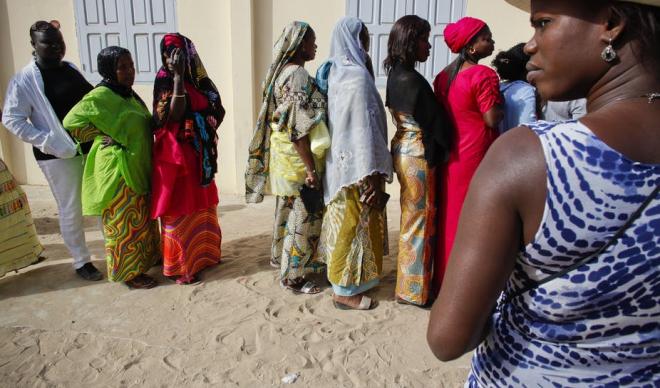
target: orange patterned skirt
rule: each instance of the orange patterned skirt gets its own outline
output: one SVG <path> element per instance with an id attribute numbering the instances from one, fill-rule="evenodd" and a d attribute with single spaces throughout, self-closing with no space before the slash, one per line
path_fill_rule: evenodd
<path id="1" fill-rule="evenodd" d="M 161 216 L 161 229 L 163 248 L 163 272 L 165 276 L 180 276 L 186 279 L 190 279 L 201 270 L 208 267 L 219 263 L 221 256 L 221 232 L 216 211 L 217 206 L 213 206 L 207 209 L 199 211 L 189 215 L 175 217 L 167 216 Z"/>

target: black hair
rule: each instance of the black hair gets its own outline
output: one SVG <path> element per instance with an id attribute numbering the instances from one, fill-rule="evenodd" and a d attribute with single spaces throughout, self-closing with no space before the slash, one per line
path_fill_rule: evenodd
<path id="1" fill-rule="evenodd" d="M 497 72 L 502 80 L 514 81 L 517 80 L 525 80 L 526 74 L 527 74 L 526 65 L 530 58 L 531 57 L 524 52 L 525 43 L 519 43 L 512 47 L 508 50 L 499 52 L 491 63 L 492 66 L 496 68 Z"/>
<path id="2" fill-rule="evenodd" d="M 40 20 L 32 24 L 29 30 L 30 37 L 33 38 L 35 33 L 40 32 L 44 33 L 51 32 L 58 32 L 60 29 L 60 25 L 58 21 L 54 20 L 49 22 Z"/>
<path id="3" fill-rule="evenodd" d="M 430 32 L 431 27 L 428 21 L 416 15 L 406 15 L 396 21 L 390 32 L 388 40 L 388 55 L 384 61 L 383 66 L 388 75 L 393 67 L 400 64 L 408 66 L 414 65 L 416 61 L 417 51 L 417 42 L 422 36 Z"/>
<path id="4" fill-rule="evenodd" d="M 100 51 L 97 56 L 97 65 L 99 74 L 107 81 L 116 82 L 116 78 L 117 64 L 121 56 L 128 54 L 130 55 L 130 51 L 128 49 L 117 46 L 109 46 Z"/>
<path id="5" fill-rule="evenodd" d="M 616 49 L 617 43 L 631 41 L 635 41 L 638 43 L 634 47 L 634 53 L 638 60 L 642 63 L 650 70 L 656 74 L 660 74 L 660 7 L 651 6 L 617 1 L 611 5 L 616 16 L 626 21 L 626 25 L 621 37 L 612 43 Z"/>
<path id="6" fill-rule="evenodd" d="M 447 84 L 447 90 L 448 90 L 460 71 L 460 70 L 464 63 L 470 60 L 476 63 L 479 60 L 469 53 L 469 49 L 484 32 L 484 31 L 489 30 L 489 26 L 486 25 L 480 29 L 460 51 L 457 58 L 454 63 L 450 65 L 450 73 Z"/>

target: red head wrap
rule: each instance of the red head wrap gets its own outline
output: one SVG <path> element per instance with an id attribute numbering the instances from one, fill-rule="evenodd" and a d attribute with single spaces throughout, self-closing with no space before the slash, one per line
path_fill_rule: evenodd
<path id="1" fill-rule="evenodd" d="M 184 42 L 182 38 L 177 34 L 168 34 L 163 37 L 164 41 L 165 47 L 168 47 L 173 46 L 179 48 L 183 48 L 184 46 Z"/>
<path id="2" fill-rule="evenodd" d="M 447 25 L 444 31 L 444 38 L 447 45 L 453 53 L 459 53 L 470 41 L 486 24 L 485 22 L 479 19 L 470 17 L 464 17 L 454 23 L 451 23 Z"/>

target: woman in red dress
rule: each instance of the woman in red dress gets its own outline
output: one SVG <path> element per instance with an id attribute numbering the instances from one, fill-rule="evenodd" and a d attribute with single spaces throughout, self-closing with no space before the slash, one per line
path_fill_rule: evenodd
<path id="1" fill-rule="evenodd" d="M 153 151 L 152 218 L 161 218 L 164 265 L 163 274 L 181 284 L 195 283 L 199 280 L 197 274 L 200 270 L 220 262 L 221 232 L 216 211 L 218 200 L 217 188 L 213 178 L 217 170 L 217 129 L 224 117 L 224 112 L 218 91 L 206 72 L 192 42 L 181 34 L 166 34 L 161 42 L 162 67 L 157 74 L 154 87 L 153 114 L 157 126 Z"/>
<path id="2" fill-rule="evenodd" d="M 482 20 L 466 17 L 455 23 L 448 24 L 444 32 L 444 38 L 451 51 L 458 54 L 458 58 L 437 75 L 434 82 L 434 90 L 437 98 L 447 109 L 455 129 L 454 140 L 448 162 L 440 176 L 443 182 L 440 186 L 440 234 L 434 272 L 435 284 L 441 284 L 453 244 L 461 209 L 472 177 L 489 147 L 498 135 L 498 125 L 503 116 L 501 108 L 502 100 L 499 90 L 499 79 L 495 71 L 485 66 L 477 64 L 479 60 L 491 55 L 494 49 L 494 43 L 490 29 Z"/>

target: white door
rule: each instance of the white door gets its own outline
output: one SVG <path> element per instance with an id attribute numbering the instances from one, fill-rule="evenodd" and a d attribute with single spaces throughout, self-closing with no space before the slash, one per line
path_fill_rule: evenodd
<path id="1" fill-rule="evenodd" d="M 387 43 L 390 31 L 393 25 L 400 17 L 411 14 L 417 15 L 429 21 L 431 25 L 430 41 L 432 45 L 431 55 L 428 61 L 417 66 L 418 70 L 430 83 L 436 74 L 444 68 L 452 58 L 449 50 L 444 42 L 443 35 L 444 29 L 448 23 L 458 20 L 463 16 L 465 8 L 465 0 L 347 0 L 347 14 L 361 19 L 370 31 L 371 39 L 370 55 L 374 63 L 376 81 L 379 86 L 384 86 L 386 82 L 386 75 L 382 64 L 387 55 Z"/>
<path id="2" fill-rule="evenodd" d="M 97 54 L 102 48 L 113 45 L 124 47 L 131 51 L 136 67 L 136 82 L 153 82 L 155 75 L 161 64 L 159 43 L 164 34 L 177 31 L 175 8 L 175 0 L 75 0 L 76 26 L 80 49 L 81 61 L 83 72 L 90 81 L 100 81 L 101 78 L 97 71 Z"/>

